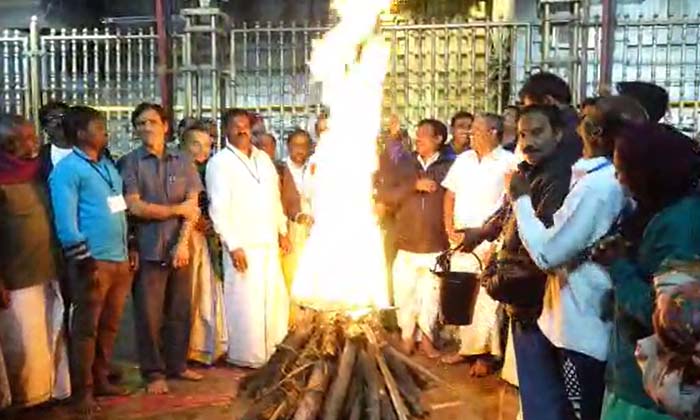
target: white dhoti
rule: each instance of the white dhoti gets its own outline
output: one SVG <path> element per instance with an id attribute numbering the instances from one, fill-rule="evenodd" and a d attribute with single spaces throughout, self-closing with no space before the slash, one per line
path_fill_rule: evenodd
<path id="1" fill-rule="evenodd" d="M 433 339 L 433 334 L 437 323 L 439 311 L 439 294 L 440 280 L 431 271 L 435 264 L 438 253 L 420 254 L 399 250 L 393 263 L 393 286 L 394 302 L 397 307 L 397 320 L 402 332 L 402 338 L 406 339 L 415 338 L 417 326 L 422 333 Z"/>
<path id="2" fill-rule="evenodd" d="M 274 244 L 244 247 L 248 265 L 247 271 L 243 273 L 234 270 L 229 253 L 225 252 L 223 258 L 225 278 L 224 285 L 224 295 L 229 337 L 227 362 L 240 366 L 257 368 L 265 364 L 273 353 L 276 347 L 285 337 L 287 333 L 289 310 L 289 299 L 282 272 L 278 246 L 275 242 Z"/>
<path id="3" fill-rule="evenodd" d="M 459 354 L 466 356 L 485 354 L 490 354 L 496 356 L 501 356 L 499 326 L 497 320 L 497 310 L 499 303 L 491 298 L 483 287 L 480 286 L 473 313 L 472 324 L 460 327 L 460 345 Z M 481 269 L 481 264 L 486 261 L 490 244 L 484 243 L 473 252 L 480 257 L 480 262 L 471 254 L 457 253 L 452 258 L 452 271 L 478 273 Z"/>
<path id="4" fill-rule="evenodd" d="M 55 281 L 10 292 L 10 308 L 0 311 L 0 339 L 13 405 L 26 407 L 36 405 L 52 399 L 67 399 L 70 395 L 70 382 L 65 333 L 62 328 L 64 308 L 58 285 Z"/>
<path id="5" fill-rule="evenodd" d="M 226 353 L 228 338 L 224 308 L 223 290 L 222 285 L 215 273 L 212 265 L 206 238 L 201 232 L 193 232 L 191 238 L 191 248 L 192 302 L 192 318 L 188 359 L 201 363 L 209 365 L 213 363 Z"/>
<path id="6" fill-rule="evenodd" d="M 517 362 L 514 351 L 512 331 L 512 322 L 509 322 L 507 327 L 508 331 L 503 367 L 501 373 L 501 378 L 512 385 L 518 387 L 519 385 L 517 374 Z"/>

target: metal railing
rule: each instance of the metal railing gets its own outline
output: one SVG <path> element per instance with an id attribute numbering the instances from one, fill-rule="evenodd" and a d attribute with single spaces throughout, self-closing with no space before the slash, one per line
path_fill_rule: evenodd
<path id="1" fill-rule="evenodd" d="M 601 24 L 598 18 L 589 19 L 576 8 L 566 15 L 544 14 L 541 22 L 408 22 L 382 21 L 381 29 L 391 49 L 383 106 L 385 114 L 396 113 L 409 127 L 425 116 L 447 119 L 457 110 L 498 111 L 514 100 L 521 83 L 531 72 L 540 69 L 555 71 L 571 82 L 577 100 L 598 92 Z M 183 12 L 185 28 L 173 38 L 173 100 L 177 118 L 188 115 L 216 118 L 223 107 L 237 106 L 250 109 L 265 115 L 269 128 L 281 135 L 297 126 L 307 127 L 310 116 L 322 110 L 320 86 L 312 81 L 307 64 L 314 41 L 329 29 L 322 24 L 260 23 L 231 27 L 218 9 L 192 9 Z M 106 112 L 114 149 L 125 151 L 132 147 L 129 114 L 138 101 L 159 101 L 156 35 L 152 24 L 134 28 L 110 26 L 94 29 L 41 30 L 33 20 L 28 31 L 0 30 L 0 110 L 36 116 L 40 104 L 52 99 L 94 106 Z M 628 80 L 650 80 L 668 89 L 672 103 L 669 121 L 694 131 L 700 117 L 700 17 L 657 19 L 619 17 L 614 31 L 613 82 Z"/>

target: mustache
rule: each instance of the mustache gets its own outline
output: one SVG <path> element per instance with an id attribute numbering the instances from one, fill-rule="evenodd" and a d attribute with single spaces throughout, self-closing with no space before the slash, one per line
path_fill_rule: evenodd
<path id="1" fill-rule="evenodd" d="M 540 151 L 540 149 L 534 146 L 528 145 L 524 147 L 523 146 L 522 152 L 525 153 L 536 153 Z"/>

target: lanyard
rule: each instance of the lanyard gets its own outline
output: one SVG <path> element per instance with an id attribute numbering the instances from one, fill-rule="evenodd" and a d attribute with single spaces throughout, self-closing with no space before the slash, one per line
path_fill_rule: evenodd
<path id="1" fill-rule="evenodd" d="M 590 174 L 596 172 L 609 166 L 613 163 L 607 159 L 606 161 L 601 163 L 593 168 L 587 171 L 586 174 Z"/>
<path id="2" fill-rule="evenodd" d="M 92 169 L 106 182 L 112 192 L 114 193 L 118 192 L 115 189 L 113 180 L 109 171 L 109 168 L 106 168 L 106 172 L 104 173 L 100 169 L 97 164 L 86 158 L 79 153 L 75 154 L 89 164 Z"/>
<path id="3" fill-rule="evenodd" d="M 227 145 L 226 148 L 228 150 L 243 164 L 253 179 L 259 184 L 260 184 L 260 180 L 257 162 L 255 159 L 251 159 L 253 162 L 255 166 L 255 173 L 253 172 L 249 166 L 231 147 L 232 146 Z M 251 155 L 252 157 L 252 152 Z"/>

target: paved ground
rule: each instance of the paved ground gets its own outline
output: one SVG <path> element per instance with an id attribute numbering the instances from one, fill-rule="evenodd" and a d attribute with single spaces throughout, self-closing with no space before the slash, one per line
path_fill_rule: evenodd
<path id="1" fill-rule="evenodd" d="M 247 372 L 241 369 L 233 368 L 223 364 L 213 368 L 198 368 L 206 377 L 204 381 L 197 383 L 171 382 L 171 394 L 164 396 L 148 396 L 143 393 L 136 366 L 133 362 L 123 362 L 126 372 L 126 385 L 136 392 L 130 397 L 99 399 L 103 410 L 97 419 L 131 420 L 136 419 L 193 420 L 229 420 L 238 418 L 251 402 L 236 397 L 238 383 Z M 517 392 L 495 376 L 479 379 L 470 378 L 467 373 L 468 367 L 464 365 L 448 367 L 425 359 L 419 359 L 423 364 L 451 384 L 453 388 L 441 387 L 428 390 L 424 395 L 424 401 L 431 409 L 430 420 L 514 420 L 517 412 Z M 134 360 L 133 326 L 130 307 L 128 305 L 118 342 L 117 357 L 122 360 Z M 30 412 L 14 413 L 2 418 L 28 420 L 66 420 L 75 418 L 66 407 L 59 406 Z"/>

